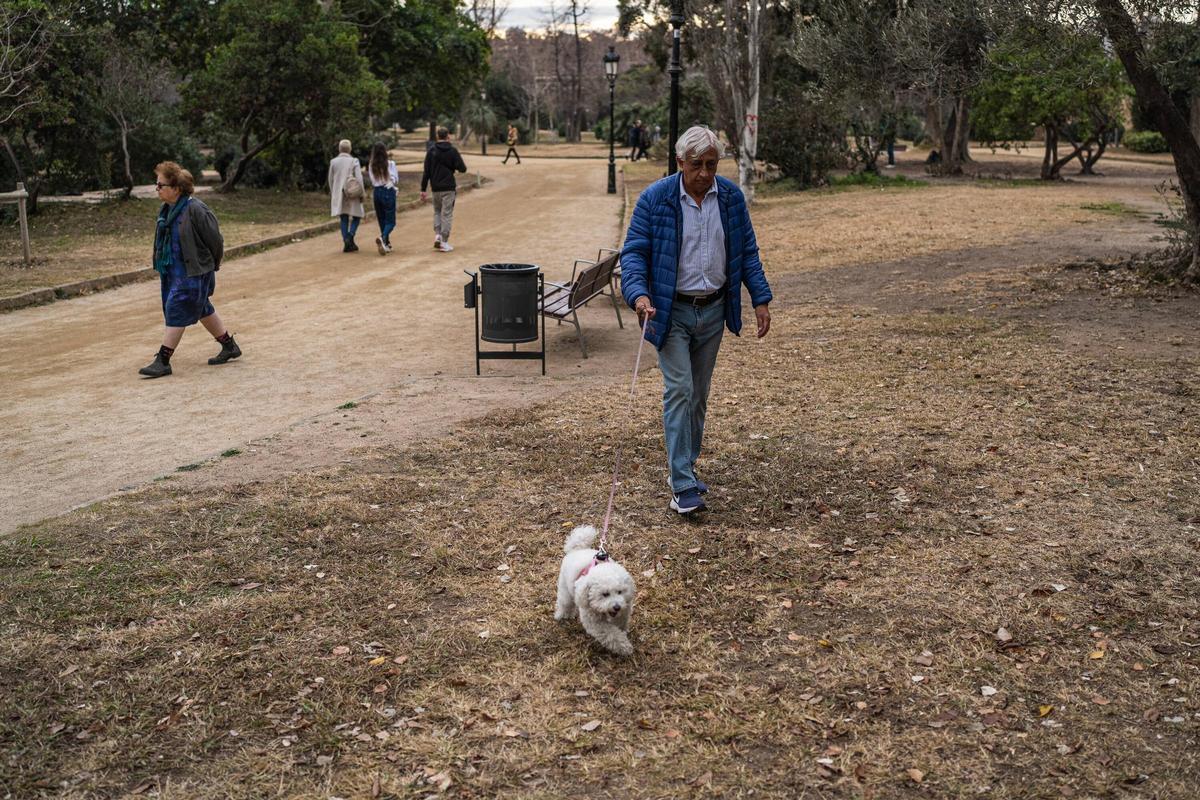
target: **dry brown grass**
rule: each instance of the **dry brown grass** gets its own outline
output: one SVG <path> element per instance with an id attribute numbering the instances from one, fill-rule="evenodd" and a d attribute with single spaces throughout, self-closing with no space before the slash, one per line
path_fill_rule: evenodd
<path id="1" fill-rule="evenodd" d="M 1132 354 L 1082 357 L 1055 347 L 1038 325 L 922 312 L 889 315 L 805 305 L 789 293 L 801 256 L 779 252 L 775 328 L 765 341 L 727 340 L 716 376 L 702 475 L 715 486 L 706 518 L 686 523 L 667 511 L 656 371 L 646 374 L 633 415 L 625 413 L 624 376 L 614 376 L 613 389 L 481 420 L 448 439 L 366 452 L 342 469 L 208 492 L 174 490 L 168 482 L 29 528 L 2 544 L 0 786 L 14 796 L 311 797 L 1054 797 L 1193 797 L 1200 781 L 1196 655 L 1200 632 L 1195 572 L 1200 525 L 1196 358 L 1157 360 Z M 577 627 L 551 621 L 557 561 L 569 526 L 601 520 L 617 437 L 629 466 L 613 525 L 613 551 L 639 579 L 632 660 L 598 652 Z M 770 210 L 759 221 L 760 239 L 787 235 L 781 213 Z"/>

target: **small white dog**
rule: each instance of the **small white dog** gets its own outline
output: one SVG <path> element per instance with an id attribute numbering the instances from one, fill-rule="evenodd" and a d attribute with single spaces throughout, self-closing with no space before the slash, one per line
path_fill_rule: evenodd
<path id="1" fill-rule="evenodd" d="M 598 551 L 590 547 L 598 535 L 594 526 L 581 526 L 573 530 L 566 540 L 559 576 L 555 619 L 561 621 L 573 617 L 576 609 L 584 629 L 602 646 L 618 655 L 627 656 L 632 654 L 633 648 L 627 634 L 636 588 L 632 577 L 622 566 L 611 559 L 599 560 L 595 558 Z"/>

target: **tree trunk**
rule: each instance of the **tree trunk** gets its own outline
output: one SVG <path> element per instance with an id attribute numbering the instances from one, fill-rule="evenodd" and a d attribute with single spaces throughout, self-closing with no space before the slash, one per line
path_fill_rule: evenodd
<path id="1" fill-rule="evenodd" d="M 275 133 L 259 144 L 248 151 L 246 150 L 247 142 L 246 137 L 243 138 L 243 154 L 239 159 L 235 168 L 226 181 L 216 190 L 220 193 L 228 193 L 236 190 L 236 185 L 244 176 L 245 171 L 251 161 L 267 147 L 280 139 L 285 131 L 281 130 Z"/>
<path id="2" fill-rule="evenodd" d="M 1080 174 L 1085 175 L 1098 175 L 1094 170 L 1094 166 L 1100 159 L 1106 150 L 1107 144 L 1106 138 L 1108 132 L 1106 131 L 1100 135 L 1095 144 L 1095 148 L 1089 147 L 1081 149 L 1079 156 L 1081 164 L 1081 169 Z"/>
<path id="3" fill-rule="evenodd" d="M 1144 44 L 1133 21 L 1120 0 L 1094 0 L 1105 30 L 1113 44 L 1141 104 L 1167 141 L 1172 153 L 1191 234 L 1192 251 L 1190 264 L 1184 271 L 1184 279 L 1200 282 L 1200 141 L 1174 103 L 1153 69 L 1148 66 Z"/>
<path id="4" fill-rule="evenodd" d="M 1200 87 L 1193 90 L 1190 102 L 1190 127 L 1194 138 L 1200 142 Z"/>
<path id="5" fill-rule="evenodd" d="M 748 84 L 743 90 L 735 92 L 735 105 L 740 105 L 740 133 L 738 157 L 739 173 L 739 185 L 748 203 L 753 203 L 755 194 L 755 164 L 757 155 L 758 115 L 760 88 L 760 68 L 761 0 L 750 0 L 748 11 L 748 29 L 746 35 L 746 61 Z"/>
<path id="6" fill-rule="evenodd" d="M 131 168 L 131 160 L 128 145 L 128 131 L 127 126 L 121 125 L 121 143 L 123 152 L 124 166 L 124 189 L 121 200 L 130 200 L 134 184 Z"/>
<path id="7" fill-rule="evenodd" d="M 970 155 L 969 148 L 970 126 L 970 97 L 964 94 L 959 100 L 955 131 L 956 135 L 955 148 L 960 163 L 968 163 L 973 161 Z"/>
<path id="8" fill-rule="evenodd" d="M 1054 155 L 1056 147 L 1057 133 L 1051 126 L 1044 126 L 1044 151 L 1040 174 L 1041 180 L 1048 180 L 1052 179 L 1052 173 L 1051 166 L 1054 160 Z"/>
<path id="9" fill-rule="evenodd" d="M 936 174 L 949 175 L 962 174 L 963 163 L 969 159 L 968 149 L 969 131 L 968 117 L 969 109 L 967 96 L 963 95 L 948 99 L 935 97 L 927 101 L 927 131 L 930 135 L 934 148 L 938 150 L 941 160 L 930 169 Z"/>

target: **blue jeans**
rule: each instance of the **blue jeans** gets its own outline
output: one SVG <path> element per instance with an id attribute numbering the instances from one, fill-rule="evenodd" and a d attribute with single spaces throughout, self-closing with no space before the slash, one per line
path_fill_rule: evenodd
<path id="1" fill-rule="evenodd" d="M 347 214 L 340 214 L 340 226 L 342 238 L 346 242 L 352 242 L 362 218 L 357 217 L 353 217 Z"/>
<path id="2" fill-rule="evenodd" d="M 664 430 L 672 490 L 678 494 L 697 485 L 694 467 L 701 450 L 707 402 L 712 375 L 725 326 L 725 301 L 717 301 L 701 308 L 679 303 L 674 304 L 667 336 L 659 353 L 659 365 L 664 379 L 663 412 Z"/>
<path id="3" fill-rule="evenodd" d="M 373 191 L 373 203 L 383 242 L 390 245 L 390 234 L 395 227 L 396 221 L 396 205 L 397 193 L 395 188 L 375 187 Z"/>

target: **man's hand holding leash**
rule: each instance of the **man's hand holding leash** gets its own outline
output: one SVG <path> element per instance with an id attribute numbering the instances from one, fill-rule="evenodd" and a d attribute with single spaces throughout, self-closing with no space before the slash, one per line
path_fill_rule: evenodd
<path id="1" fill-rule="evenodd" d="M 656 315 L 656 310 L 652 305 L 649 297 L 644 295 L 636 300 L 635 305 L 635 310 L 638 317 L 639 325 L 644 326 L 647 319 L 651 319 Z"/>

